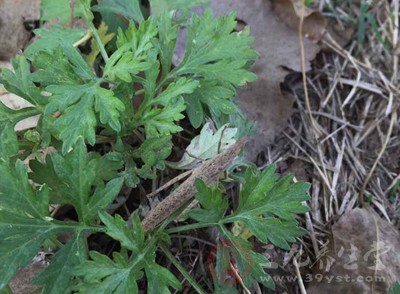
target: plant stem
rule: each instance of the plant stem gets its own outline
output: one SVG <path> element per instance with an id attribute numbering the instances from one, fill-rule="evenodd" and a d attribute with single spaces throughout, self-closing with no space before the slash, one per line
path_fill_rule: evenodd
<path id="1" fill-rule="evenodd" d="M 142 94 L 145 93 L 145 89 L 143 89 L 136 91 L 134 94 L 134 96 L 137 96 Z"/>
<path id="2" fill-rule="evenodd" d="M 167 81 L 175 77 L 176 73 L 177 73 L 176 68 L 174 69 L 168 73 L 168 75 L 161 81 L 159 83 L 156 88 L 155 93 L 157 93 Z"/>
<path id="3" fill-rule="evenodd" d="M 181 232 L 195 229 L 208 227 L 217 225 L 217 223 L 213 222 L 209 222 L 211 223 L 199 223 L 191 224 L 173 228 L 167 229 L 166 231 L 168 234 Z"/>
<path id="4" fill-rule="evenodd" d="M 72 45 L 75 47 L 77 47 L 84 43 L 92 37 L 93 33 L 93 31 L 92 30 L 88 30 L 88 32 L 79 40 Z"/>
<path id="5" fill-rule="evenodd" d="M 184 277 L 192 286 L 197 292 L 198 293 L 202 294 L 206 294 L 206 293 L 201 287 L 190 275 L 187 271 L 176 259 L 169 250 L 164 244 L 160 243 L 159 247 L 170 261 L 180 272 Z"/>
<path id="6" fill-rule="evenodd" d="M 108 63 L 106 62 L 110 59 L 109 58 L 106 51 L 103 43 L 102 43 L 100 35 L 99 35 L 97 30 L 93 24 L 94 23 L 89 22 L 88 24 L 90 29 L 92 30 L 94 38 L 95 38 L 98 44 L 100 51 L 101 54 L 105 62 Z"/>

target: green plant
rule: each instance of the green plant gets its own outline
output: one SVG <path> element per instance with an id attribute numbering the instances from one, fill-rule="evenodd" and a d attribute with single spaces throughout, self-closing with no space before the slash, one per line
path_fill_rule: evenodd
<path id="1" fill-rule="evenodd" d="M 183 130 L 179 122 L 186 117 L 193 127 L 197 128 L 204 124 L 208 117 L 217 121 L 220 128 L 231 121 L 242 121 L 236 118 L 238 109 L 232 99 L 236 88 L 257 78 L 247 69 L 257 56 L 250 46 L 253 41 L 247 30 L 236 32 L 235 13 L 214 19 L 208 10 L 202 16 L 193 15 L 188 19 L 176 18 L 173 11 L 159 13 L 148 18 L 137 0 L 102 1 L 92 8 L 89 0 L 74 1 L 74 16 L 85 21 L 88 31 L 61 26 L 68 21 L 68 1 L 43 1 L 43 21 L 58 17 L 60 24 L 48 29 L 41 28 L 34 31 L 40 38 L 27 48 L 23 54 L 12 60 L 13 70 L 2 69 L 0 81 L 6 89 L 31 103 L 31 107 L 13 111 L 0 102 L 0 289 L 5 289 L 17 270 L 27 265 L 42 247 L 56 250 L 51 262 L 32 282 L 42 286 L 42 293 L 138 293 L 138 282 L 147 280 L 147 292 L 152 293 L 167 293 L 170 288 L 181 289 L 181 284 L 173 273 L 155 261 L 158 247 L 198 292 L 205 292 L 168 250 L 169 234 L 200 228 L 217 227 L 221 240 L 217 256 L 217 279 L 215 289 L 224 289 L 224 278 L 232 264 L 237 267 L 243 287 L 251 287 L 254 280 L 273 288 L 273 282 L 263 270 L 268 259 L 252 250 L 251 242 L 230 232 L 230 224 L 244 223 L 253 235 L 262 242 L 270 242 L 284 249 L 304 232 L 295 220 L 295 214 L 307 212 L 307 207 L 301 203 L 308 199 L 308 183 L 294 183 L 291 177 L 279 178 L 272 166 L 261 172 L 250 165 L 241 178 L 242 188 L 238 207 L 232 211 L 220 185 L 208 186 L 198 179 L 196 198 L 202 207 L 189 212 L 190 224 L 167 227 L 177 215 L 173 215 L 150 233 L 144 231 L 138 214 L 134 212 L 128 222 L 117 213 L 113 216 L 106 212 L 123 187 L 135 187 L 149 179 L 156 179 L 160 171 L 166 169 L 166 160 L 172 152 L 173 136 Z M 91 251 L 89 237 L 104 233 L 120 244 L 111 257 L 98 251 Z M 100 12 L 104 21 L 114 12 L 129 20 L 129 24 L 108 33 L 104 23 L 96 29 L 92 10 Z M 173 66 L 172 59 L 180 26 L 187 27 L 185 55 L 179 65 Z M 69 205 L 77 215 L 74 220 L 57 220 L 49 209 L 51 205 Z M 41 115 L 36 129 L 15 133 L 14 128 L 19 121 L 35 115 Z M 199 154 L 206 159 L 220 150 L 215 136 L 212 148 L 203 148 Z M 58 236 L 68 234 L 67 242 L 61 242 Z M 82 45 L 90 44 L 90 51 L 85 54 Z M 180 166 L 189 166 L 194 163 L 185 159 Z M 240 132 L 230 132 L 229 142 Z M 164 1 L 165 7 L 170 8 L 170 1 Z M 193 140 L 204 142 L 204 136 Z M 216 133 L 223 135 L 224 128 Z"/>
<path id="2" fill-rule="evenodd" d="M 396 294 L 400 293 L 400 282 L 396 282 L 390 290 L 389 288 L 388 294 Z"/>
<path id="3" fill-rule="evenodd" d="M 358 50 L 362 50 L 366 42 L 366 37 L 372 27 L 373 39 L 376 39 L 388 52 L 392 51 L 390 42 L 381 31 L 374 10 L 374 2 L 364 0 L 357 2 L 346 0 L 336 0 L 326 4 L 324 15 L 327 16 L 336 18 L 341 20 L 356 28 L 356 34 L 355 34 L 358 46 Z M 340 10 L 344 10 L 350 12 L 346 14 L 339 13 Z"/>

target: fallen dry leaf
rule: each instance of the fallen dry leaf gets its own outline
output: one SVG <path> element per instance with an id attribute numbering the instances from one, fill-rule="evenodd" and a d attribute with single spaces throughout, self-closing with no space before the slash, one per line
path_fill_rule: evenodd
<path id="1" fill-rule="evenodd" d="M 203 127 L 199 135 L 192 139 L 190 144 L 186 149 L 184 154 L 179 162 L 168 162 L 168 166 L 172 167 L 176 169 L 192 169 L 200 165 L 204 161 L 212 158 L 220 152 L 222 152 L 228 148 L 236 142 L 235 137 L 237 132 L 237 128 L 228 128 L 227 125 L 223 126 L 215 132 L 210 123 L 206 123 Z"/>
<path id="2" fill-rule="evenodd" d="M 252 70 L 259 76 L 257 81 L 238 90 L 238 102 L 240 106 L 246 113 L 250 119 L 255 121 L 256 135 L 251 138 L 245 149 L 246 157 L 250 160 L 255 160 L 258 154 L 274 141 L 274 138 L 287 126 L 287 119 L 292 115 L 293 99 L 281 92 L 280 85 L 290 70 L 301 72 L 301 64 L 299 40 L 297 31 L 290 28 L 281 20 L 273 9 L 271 2 L 266 0 L 213 0 L 210 4 L 215 15 L 224 15 L 233 10 L 237 10 L 237 18 L 250 26 L 251 35 L 255 37 L 254 47 L 260 55 Z M 310 63 L 319 51 L 319 47 L 310 40 L 305 37 L 304 42 L 306 70 L 310 70 Z"/>
<path id="3" fill-rule="evenodd" d="M 281 20 L 293 30 L 297 31 L 299 27 L 301 17 L 303 17 L 303 23 L 302 32 L 310 39 L 314 41 L 319 41 L 325 33 L 327 22 L 323 15 L 318 11 L 305 6 L 303 0 L 272 0 L 273 5 L 276 12 L 279 16 Z"/>
<path id="4" fill-rule="evenodd" d="M 307 289 L 307 293 L 311 294 L 328 293 L 352 293 L 356 294 L 361 293 L 387 293 L 388 289 L 398 280 L 400 280 L 400 253 L 398 250 L 400 247 L 400 234 L 398 230 L 390 224 L 382 219 L 372 210 L 357 208 L 342 216 L 342 217 L 332 228 L 332 232 L 331 241 L 319 261 L 315 266 L 316 270 L 313 275 L 315 278 L 318 273 L 323 277 L 319 282 L 314 278 L 311 286 Z"/>
<path id="5" fill-rule="evenodd" d="M 34 21 L 40 19 L 40 0 L 32 0 L 28 1 L 24 0 L 0 0 L 0 34 L 1 38 L 0 47 L 0 60 L 8 60 L 15 55 L 20 49 L 24 48 L 24 46 L 29 39 L 30 33 L 25 29 L 24 24 L 25 21 Z"/>
<path id="6" fill-rule="evenodd" d="M 351 23 L 339 23 L 335 20 L 331 19 L 327 22 L 327 28 L 326 30 L 339 46 L 344 47 L 351 41 L 354 33 L 356 29 L 355 25 Z M 328 47 L 326 46 L 325 45 L 323 49 L 328 50 L 332 50 Z"/>

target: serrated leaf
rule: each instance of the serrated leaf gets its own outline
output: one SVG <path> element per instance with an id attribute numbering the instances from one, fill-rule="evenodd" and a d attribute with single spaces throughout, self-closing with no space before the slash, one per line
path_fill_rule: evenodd
<path id="1" fill-rule="evenodd" d="M 133 188 L 137 187 L 137 186 L 140 182 L 141 181 L 135 167 L 129 167 L 125 169 L 121 174 L 125 180 L 125 183 L 127 187 Z"/>
<path id="2" fill-rule="evenodd" d="M 0 134 L 1 138 L 0 143 L 0 159 L 6 159 L 10 156 L 15 154 L 19 152 L 17 136 L 14 130 L 14 124 L 13 124 L 9 122 L 1 123 L 0 124 Z"/>
<path id="3" fill-rule="evenodd" d="M 243 282 L 247 287 L 251 287 L 253 280 L 255 280 L 261 283 L 268 288 L 274 289 L 274 283 L 271 277 L 264 271 L 263 267 L 270 265 L 266 257 L 261 254 L 257 253 L 252 250 L 252 246 L 250 242 L 244 239 L 228 234 L 219 242 L 217 250 L 217 265 L 216 269 L 218 280 L 223 281 L 231 275 L 231 267 L 236 268 Z"/>
<path id="4" fill-rule="evenodd" d="M 73 69 L 76 75 L 78 76 L 85 81 L 91 80 L 94 76 L 91 69 L 86 61 L 78 50 L 70 44 L 62 40 L 61 45 L 61 46 L 65 55 L 71 63 Z"/>
<path id="5" fill-rule="evenodd" d="M 74 275 L 73 268 L 77 266 L 87 259 L 86 248 L 86 244 L 83 233 L 73 236 L 54 256 L 50 265 L 45 268 L 32 282 L 34 284 L 43 285 L 42 294 L 50 294 L 65 293 L 71 284 L 71 280 Z"/>
<path id="6" fill-rule="evenodd" d="M 213 80 L 223 85 L 233 85 L 237 87 L 245 85 L 248 82 L 253 82 L 258 78 L 255 74 L 245 69 L 247 62 L 246 60 L 236 60 L 232 61 L 224 60 L 219 62 L 198 66 L 192 70 L 186 70 L 185 74 L 186 73 L 190 73 L 194 74 L 195 72 L 205 77 L 209 80 Z"/>
<path id="7" fill-rule="evenodd" d="M 55 185 L 54 189 L 57 189 L 62 196 L 63 203 L 67 203 L 73 205 L 81 222 L 88 224 L 92 223 L 97 217 L 98 211 L 104 209 L 109 206 L 118 194 L 122 186 L 123 180 L 119 178 L 113 179 L 105 185 L 97 176 L 97 168 L 99 161 L 97 158 L 90 158 L 87 153 L 86 147 L 80 139 L 75 149 L 64 157 L 57 153 L 50 154 L 51 164 L 54 172 L 50 172 L 53 178 L 52 183 L 63 183 Z M 91 192 L 94 186 L 96 186 L 94 193 Z M 54 180 L 55 175 L 59 181 Z"/>
<path id="8" fill-rule="evenodd" d="M 155 60 L 148 61 L 148 55 L 150 55 L 149 51 L 154 47 L 152 40 L 157 34 L 157 30 L 153 20 L 149 18 L 148 20 L 141 22 L 137 29 L 135 22 L 131 21 L 127 30 L 123 31 L 119 29 L 116 43 L 118 48 L 111 56 L 105 66 L 103 75 L 113 80 L 119 79 L 126 82 L 132 82 L 132 76 L 142 71 L 149 69 L 154 61 Z"/>
<path id="9" fill-rule="evenodd" d="M 197 81 L 185 78 L 178 79 L 177 81 L 172 83 L 160 94 L 155 98 L 153 98 L 154 92 L 156 88 L 156 80 L 159 70 L 158 63 L 152 69 L 146 72 L 146 78 L 147 80 L 144 85 L 145 91 L 145 100 L 141 105 L 136 115 L 140 118 L 138 125 L 144 125 L 147 137 L 156 137 L 162 135 L 169 135 L 181 131 L 181 127 L 177 126 L 174 122 L 180 120 L 185 117 L 182 113 L 186 106 L 182 97 L 183 94 L 191 93 L 197 87 L 198 83 Z M 164 108 L 156 107 L 158 106 L 162 106 Z"/>
<path id="10" fill-rule="evenodd" d="M 159 104 L 163 106 L 166 106 L 173 98 L 178 97 L 179 97 L 184 94 L 189 94 L 193 92 L 196 88 L 198 85 L 198 81 L 190 79 L 184 78 L 179 78 L 177 81 L 170 84 L 168 86 L 164 91 L 153 100 L 152 99 L 152 104 Z"/>
<path id="11" fill-rule="evenodd" d="M 132 21 L 130 21 L 128 29 L 124 31 L 118 29 L 117 41 L 117 45 L 118 49 L 124 49 L 130 50 L 134 53 L 136 58 L 143 57 L 150 49 L 154 47 L 152 41 L 157 35 L 157 29 L 154 19 L 150 18 L 140 23 L 140 24 L 137 28 L 136 24 Z"/>
<path id="12" fill-rule="evenodd" d="M 114 96 L 118 97 L 122 102 L 125 106 L 125 110 L 121 113 L 120 120 L 120 121 L 122 125 L 122 132 L 123 132 L 127 129 L 131 119 L 134 117 L 134 102 L 133 104 L 134 90 L 132 86 L 131 88 L 131 84 L 125 83 L 119 83 L 116 87 L 112 89 L 114 93 Z"/>
<path id="13" fill-rule="evenodd" d="M 91 197 L 87 205 L 86 204 L 87 208 L 85 212 L 87 219 L 94 219 L 97 215 L 99 211 L 107 208 L 113 201 L 121 190 L 123 183 L 124 179 L 122 177 L 118 177 L 113 179 L 107 183 L 105 187 L 99 184 L 94 193 Z"/>
<path id="14" fill-rule="evenodd" d="M 123 247 L 133 251 L 131 258 L 128 260 L 127 256 L 117 252 L 113 252 L 113 259 L 110 258 L 97 252 L 91 252 L 90 256 L 92 260 L 87 261 L 76 268 L 75 273 L 83 279 L 83 283 L 78 284 L 77 291 L 84 293 L 138 293 L 137 280 L 141 279 L 144 271 L 147 277 L 150 289 L 159 290 L 151 293 L 169 293 L 168 287 L 172 287 L 176 289 L 180 289 L 180 283 L 168 270 L 162 267 L 155 262 L 155 248 L 154 244 L 149 244 L 145 242 L 144 232 L 138 215 L 134 214 L 132 218 L 132 229 L 130 229 L 125 221 L 118 215 L 113 217 L 101 211 L 100 216 L 107 228 L 106 233 L 120 242 Z"/>
<path id="15" fill-rule="evenodd" d="M 114 260 L 112 260 L 106 256 L 94 251 L 90 252 L 91 261 L 87 261 L 83 265 L 76 268 L 76 275 L 84 277 L 84 283 L 78 285 L 78 293 L 87 293 L 91 294 L 102 293 L 138 293 L 138 289 L 136 281 L 142 277 L 141 272 L 136 272 L 127 266 L 127 263 L 120 254 L 116 253 L 113 254 Z"/>
<path id="16" fill-rule="evenodd" d="M 92 7 L 92 10 L 102 13 L 111 14 L 117 14 L 113 17 L 118 17 L 118 15 L 126 17 L 128 20 L 132 19 L 139 23 L 145 20 L 141 10 L 139 0 L 102 0 L 99 4 Z"/>
<path id="17" fill-rule="evenodd" d="M 167 12 L 161 14 L 157 19 L 157 25 L 159 33 L 158 47 L 160 56 L 160 60 L 162 68 L 161 80 L 164 80 L 171 69 L 172 62 L 174 50 L 175 49 L 178 32 L 178 25 L 173 23 L 173 18 L 174 12 Z M 154 10 L 152 13 L 154 14 Z"/>
<path id="18" fill-rule="evenodd" d="M 204 122 L 205 117 L 205 113 L 209 113 L 213 117 L 221 117 L 223 114 L 230 115 L 235 113 L 239 110 L 232 100 L 236 93 L 231 89 L 218 85 L 215 80 L 211 81 L 201 80 L 199 87 L 191 94 L 183 96 L 187 103 L 187 109 L 186 111 L 193 126 L 197 128 Z"/>
<path id="19" fill-rule="evenodd" d="M 66 202 L 74 206 L 78 215 L 80 221 L 85 222 L 86 220 L 85 210 L 87 209 L 85 204 L 89 203 L 89 197 L 92 184 L 95 182 L 97 161 L 92 159 L 89 162 L 86 147 L 80 139 L 78 144 L 77 144 L 75 149 L 64 157 L 57 153 L 50 154 L 56 176 L 66 185 L 62 192 Z"/>
<path id="20" fill-rule="evenodd" d="M 14 275 L 17 270 L 31 262 L 32 258 L 36 255 L 44 241 L 53 236 L 63 232 L 73 232 L 79 228 L 79 224 L 57 222 L 52 220 L 49 216 L 49 199 L 47 186 L 42 186 L 36 191 L 31 185 L 28 179 L 27 170 L 24 164 L 18 160 L 14 167 L 3 161 L 0 162 L 0 172 L 2 175 L 0 178 L 0 264 L 0 290 L 4 287 Z"/>
<path id="21" fill-rule="evenodd" d="M 32 171 L 30 177 L 36 184 L 46 184 L 50 187 L 52 203 L 73 205 L 81 221 L 89 223 L 96 219 L 99 211 L 108 208 L 117 196 L 121 189 L 124 179 L 117 176 L 117 171 L 123 167 L 123 163 L 119 154 L 111 153 L 101 156 L 97 153 L 87 153 L 85 146 L 81 139 L 74 150 L 65 156 L 56 153 L 52 153 L 47 156 L 44 164 L 32 159 L 29 164 Z M 103 181 L 109 181 L 106 185 Z"/>
<path id="22" fill-rule="evenodd" d="M 121 102 L 119 98 L 115 97 L 113 91 L 109 90 L 96 86 L 93 94 L 95 98 L 95 110 L 99 113 L 100 117 L 100 122 L 104 124 L 108 124 L 112 129 L 118 132 L 121 130 L 121 124 L 119 120 L 120 113 L 125 110 L 125 105 Z"/>
<path id="23" fill-rule="evenodd" d="M 247 221 L 245 216 L 240 217 L 241 221 L 246 223 L 250 231 L 259 239 L 264 242 L 268 240 L 277 246 L 286 250 L 289 250 L 290 248 L 289 242 L 294 243 L 298 237 L 303 235 L 308 232 L 304 229 L 298 227 L 298 223 L 295 221 L 284 221 L 277 218 L 271 217 L 267 217 L 261 218 L 261 217 L 256 220 L 248 218 Z"/>
<path id="24" fill-rule="evenodd" d="M 154 108 L 146 112 L 141 119 L 141 123 L 145 126 L 146 135 L 149 137 L 156 137 L 162 135 L 168 135 L 179 132 L 183 129 L 181 127 L 175 124 L 175 121 L 179 121 L 185 117 L 182 113 L 185 109 L 185 105 L 184 101 L 182 97 L 178 97 L 171 101 L 162 109 L 158 108 Z"/>
<path id="25" fill-rule="evenodd" d="M 280 179 L 278 175 L 275 172 L 276 167 L 272 164 L 262 172 L 257 171 L 253 168 L 249 168 L 245 176 L 245 182 L 241 193 L 239 206 L 236 213 L 240 213 L 243 211 L 247 211 L 251 210 L 258 214 L 271 213 L 276 215 L 284 219 L 294 219 L 294 214 L 307 212 L 308 208 L 301 203 L 309 199 L 308 191 L 310 186 L 308 183 L 300 182 L 293 183 L 293 176 L 287 176 Z M 265 210 L 265 212 L 259 213 L 258 209 Z"/>
<path id="26" fill-rule="evenodd" d="M 189 120 L 193 127 L 197 129 L 198 128 L 202 125 L 205 120 L 205 114 L 200 99 L 192 95 L 185 95 L 185 100 L 187 105 L 186 112 L 188 116 Z"/>
<path id="27" fill-rule="evenodd" d="M 193 92 L 198 86 L 198 81 L 194 80 L 195 79 L 180 78 L 175 81 L 171 83 L 160 93 L 155 98 L 155 92 L 157 88 L 157 78 L 159 74 L 160 66 L 159 62 L 154 62 L 151 67 L 151 68 L 145 71 L 145 75 L 146 79 L 143 83 L 144 88 L 145 92 L 145 100 L 141 105 L 137 114 L 137 115 L 141 115 L 147 111 L 148 111 L 149 107 L 154 106 L 160 105 L 165 107 L 173 101 L 185 94 L 189 94 Z M 156 55 L 156 51 L 152 51 L 150 58 L 153 59 Z"/>
<path id="28" fill-rule="evenodd" d="M 29 179 L 33 181 L 36 184 L 43 185 L 45 184 L 50 187 L 49 191 L 52 202 L 58 204 L 62 204 L 62 191 L 66 185 L 64 183 L 60 182 L 54 170 L 54 167 L 50 155 L 46 155 L 45 164 L 35 159 L 29 161 L 29 167 L 31 171 L 29 174 Z"/>
<path id="29" fill-rule="evenodd" d="M 57 19 L 58 23 L 62 25 L 70 21 L 70 0 L 56 0 L 58 1 L 50 0 L 41 0 L 41 18 L 39 18 L 43 21 L 48 21 Z M 74 17 L 82 16 L 82 10 L 83 8 L 79 0 L 73 0 Z"/>
<path id="30" fill-rule="evenodd" d="M 0 82 L 8 92 L 12 93 L 24 99 L 34 105 L 43 105 L 48 102 L 47 97 L 45 97 L 40 94 L 40 89 L 36 87 L 29 77 L 31 77 L 30 66 L 28 62 L 24 56 L 19 56 L 12 59 L 11 62 L 13 66 L 13 71 L 12 71 L 3 67 L 0 78 Z"/>
<path id="31" fill-rule="evenodd" d="M 300 182 L 293 183 L 292 177 L 288 176 L 278 180 L 279 176 L 275 172 L 275 166 L 270 166 L 262 172 L 258 171 L 250 166 L 246 172 L 242 190 L 240 194 L 239 206 L 233 215 L 228 218 L 234 221 L 240 221 L 246 224 L 252 233 L 259 239 L 264 242 L 270 241 L 276 245 L 284 249 L 289 249 L 289 242 L 294 242 L 295 238 L 304 234 L 304 230 L 299 228 L 294 214 L 301 214 L 308 211 L 308 207 L 303 205 L 303 201 L 309 200 L 308 192 L 309 184 Z"/>
<path id="32" fill-rule="evenodd" d="M 59 118 L 55 121 L 54 126 L 60 133 L 60 138 L 63 142 L 62 151 L 63 154 L 66 154 L 71 151 L 80 138 L 84 138 L 90 145 L 95 145 L 95 129 L 97 122 L 95 114 L 93 110 L 93 100 L 87 99 L 81 99 L 79 102 L 69 107 L 64 112 Z"/>
<path id="33" fill-rule="evenodd" d="M 101 87 L 99 79 L 92 72 L 89 66 L 79 52 L 69 44 L 61 41 L 61 45 L 51 52 L 40 52 L 34 58 L 33 63 L 39 70 L 30 76 L 32 81 L 39 82 L 46 87 L 46 91 L 52 94 L 44 111 L 45 115 L 50 115 L 57 111 L 61 111 L 61 116 L 56 119 L 53 125 L 57 135 L 63 142 L 62 150 L 64 155 L 71 150 L 79 137 L 83 137 L 89 144 L 94 145 L 95 141 L 95 130 L 98 120 L 103 124 L 108 125 L 116 132 L 121 131 L 121 124 L 119 120 L 120 115 L 125 109 L 124 103 L 114 95 L 113 91 Z M 100 116 L 97 120 L 96 113 Z"/>
<path id="34" fill-rule="evenodd" d="M 113 217 L 105 212 L 100 212 L 99 215 L 102 222 L 106 225 L 107 229 L 106 233 L 111 237 L 116 240 L 120 241 L 121 245 L 127 249 L 131 250 L 136 254 L 140 254 L 140 249 L 143 245 L 144 239 L 144 233 L 140 226 L 135 228 L 138 229 L 136 233 L 130 229 L 120 215 L 117 214 Z M 138 217 L 135 213 L 135 217 L 133 220 L 133 224 L 138 221 Z"/>
<path id="35" fill-rule="evenodd" d="M 208 80 L 217 80 L 219 84 L 225 87 L 236 87 L 255 80 L 257 76 L 245 69 L 245 65 L 256 58 L 256 52 L 249 47 L 253 42 L 253 38 L 249 36 L 248 31 L 235 32 L 236 26 L 236 16 L 233 12 L 227 16 L 213 19 L 211 11 L 207 10 L 204 14 L 200 16 L 194 15 L 187 27 L 187 37 L 185 54 L 184 58 L 177 68 L 174 74 L 181 75 L 186 74 L 199 75 Z M 216 69 L 218 72 L 214 73 Z"/>
<path id="36" fill-rule="evenodd" d="M 24 55 L 30 59 L 36 54 L 41 51 L 45 51 L 50 52 L 60 45 L 61 42 L 68 43 L 66 44 L 72 45 L 82 38 L 86 34 L 86 30 L 82 29 L 75 29 L 67 28 L 59 26 L 55 26 L 50 29 L 41 28 L 34 30 L 35 35 L 39 36 L 40 38 L 27 47 L 25 51 L 24 50 Z"/>
<path id="37" fill-rule="evenodd" d="M 38 70 L 30 75 L 30 80 L 34 82 L 41 83 L 42 86 L 55 85 L 60 85 L 65 86 L 69 85 L 73 86 L 82 84 L 83 80 L 77 75 L 69 61 L 66 57 L 62 48 L 63 47 L 58 46 L 52 52 L 42 51 L 36 54 L 32 61 L 33 66 Z"/>
<path id="38" fill-rule="evenodd" d="M 235 96 L 236 88 L 256 79 L 256 75 L 248 70 L 249 67 L 253 62 L 257 56 L 256 52 L 249 47 L 253 42 L 253 38 L 249 36 L 248 28 L 238 33 L 235 31 L 236 27 L 236 15 L 232 13 L 226 16 L 213 19 L 211 12 L 208 10 L 201 16 L 194 15 L 189 22 L 187 26 L 186 45 L 184 58 L 178 66 L 173 70 L 173 76 L 179 76 L 183 75 L 196 77 L 200 82 L 200 86 L 191 94 L 184 97 L 187 103 L 187 113 L 191 122 L 194 127 L 199 127 L 204 121 L 206 116 L 210 116 L 216 120 L 221 120 L 221 116 L 225 116 L 220 125 L 228 122 L 227 116 L 239 111 L 231 99 Z"/>
<path id="39" fill-rule="evenodd" d="M 88 155 L 92 158 L 96 158 L 98 162 L 97 167 L 96 178 L 103 181 L 107 181 L 117 177 L 118 171 L 119 170 L 123 168 L 123 159 L 120 153 L 114 152 L 110 152 L 106 154 L 102 156 L 101 156 L 97 153 L 91 153 Z"/>
<path id="40" fill-rule="evenodd" d="M 255 166 L 248 166 L 242 182 L 242 187 L 239 197 L 239 205 L 233 214 L 225 216 L 225 212 L 228 206 L 219 189 L 207 187 L 202 180 L 197 180 L 196 185 L 198 191 L 196 198 L 202 207 L 189 212 L 189 216 L 201 223 L 208 224 L 213 223 L 217 226 L 222 239 L 217 251 L 217 265 L 218 281 L 223 281 L 230 276 L 229 272 L 235 267 L 245 285 L 251 286 L 254 280 L 259 282 L 270 288 L 274 287 L 273 280 L 264 272 L 263 265 L 268 262 L 263 255 L 256 253 L 251 249 L 251 243 L 244 238 L 242 232 L 236 232 L 238 236 L 234 235 L 226 229 L 225 225 L 233 223 L 243 225 L 253 235 L 262 242 L 270 242 L 284 249 L 289 249 L 289 242 L 295 242 L 295 238 L 303 235 L 306 231 L 298 226 L 295 215 L 307 212 L 309 208 L 302 203 L 309 199 L 308 191 L 309 184 L 300 182 L 294 183 L 293 177 L 289 176 L 279 179 L 279 175 L 275 174 L 275 167 L 271 166 L 260 172 Z M 232 259 L 235 264 L 230 264 Z"/>
<path id="41" fill-rule="evenodd" d="M 20 56 L 12 59 L 13 71 L 5 68 L 2 71 L 0 78 L 0 82 L 6 89 L 6 90 L 19 96 L 35 106 L 40 106 L 46 103 L 48 99 L 40 94 L 40 90 L 34 84 L 30 79 L 32 75 L 30 71 L 29 64 L 25 57 Z M 41 111 L 34 107 L 28 107 L 17 110 L 9 108 L 0 101 L 0 134 L 2 139 L 0 141 L 0 158 L 6 158 L 17 153 L 19 149 L 18 146 L 17 136 L 14 130 L 15 125 L 21 120 L 40 114 Z"/>
<path id="42" fill-rule="evenodd" d="M 151 263 L 146 266 L 145 270 L 146 276 L 148 283 L 148 293 L 170 293 L 169 287 L 172 287 L 177 290 L 180 290 L 182 286 L 179 280 L 167 269 L 161 266 L 156 263 Z"/>
<path id="43" fill-rule="evenodd" d="M 203 6 L 209 3 L 209 0 L 150 0 L 150 4 L 151 10 L 152 15 L 157 16 L 161 15 L 162 13 L 167 12 L 171 10 L 187 10 L 195 6 Z"/>
<path id="44" fill-rule="evenodd" d="M 145 91 L 145 99 L 141 105 L 140 106 L 138 113 L 143 112 L 145 111 L 147 107 L 147 103 L 151 103 L 149 102 L 154 98 L 156 94 L 157 84 L 157 79 L 159 75 L 160 71 L 160 63 L 156 60 L 149 69 L 145 71 L 145 79 L 142 83 Z M 156 59 L 157 51 L 155 50 L 151 50 L 149 56 L 150 59 Z"/>
<path id="45" fill-rule="evenodd" d="M 36 108 L 32 107 L 28 107 L 17 110 L 12 109 L 5 106 L 0 100 L 0 124 L 4 124 L 9 123 L 14 126 L 20 121 L 26 118 L 31 117 L 40 113 Z"/>
<path id="46" fill-rule="evenodd" d="M 0 163 L 0 211 L 5 210 L 21 214 L 26 214 L 35 217 L 40 218 L 48 215 L 48 205 L 47 190 L 45 187 L 41 190 L 35 191 L 30 184 L 28 180 L 27 168 L 23 162 L 19 160 L 16 161 L 15 166 L 10 166 L 8 162 L 1 160 Z"/>
<path id="47" fill-rule="evenodd" d="M 132 156 L 136 158 L 140 158 L 144 164 L 141 168 L 150 172 L 154 167 L 162 171 L 165 167 L 165 159 L 171 154 L 172 150 L 172 145 L 171 136 L 160 136 L 162 137 L 148 138 L 146 139 L 141 146 L 132 153 Z"/>
<path id="48" fill-rule="evenodd" d="M 60 137 L 63 141 L 63 154 L 67 153 L 74 145 L 81 136 L 93 146 L 95 142 L 95 128 L 97 124 L 97 120 L 94 110 L 99 114 L 101 123 L 110 125 L 112 129 L 118 132 L 122 128 L 119 119 L 120 114 L 125 108 L 124 104 L 114 95 L 112 91 L 102 88 L 96 83 L 87 84 L 74 86 L 62 86 L 54 85 L 47 87 L 47 90 L 53 94 L 50 99 L 50 103 L 45 107 L 45 114 L 49 114 L 58 111 L 63 111 L 63 114 L 56 120 L 54 126 L 60 131 Z"/>
<path id="49" fill-rule="evenodd" d="M 10 212 L 0 209 L 0 289 L 4 288 L 13 276 L 15 275 L 16 271 L 30 263 L 32 259 L 39 250 L 43 242 L 48 238 L 62 232 L 68 231 L 66 228 L 44 220 L 21 215 L 14 212 Z"/>
<path id="50" fill-rule="evenodd" d="M 138 74 L 138 73 L 148 69 L 152 64 L 145 62 L 141 62 L 140 59 L 135 58 L 135 54 L 129 51 L 121 54 L 122 52 L 116 51 L 110 58 L 105 67 L 104 72 L 104 76 L 108 77 L 110 80 L 115 81 L 121 80 L 128 83 L 132 82 L 132 75 Z M 112 66 L 109 65 L 112 64 Z"/>
<path id="51" fill-rule="evenodd" d="M 40 134 L 41 138 L 41 144 L 40 144 L 42 148 L 48 148 L 50 145 L 52 140 L 52 136 L 58 137 L 58 132 L 54 127 L 54 123 L 56 119 L 56 117 L 52 115 L 42 115 L 39 120 L 38 122 L 37 129 Z"/>
<path id="52" fill-rule="evenodd" d="M 196 200 L 198 200 L 202 207 L 201 209 L 194 209 L 189 212 L 189 216 L 194 219 L 200 222 L 213 222 L 218 223 L 218 221 L 222 219 L 228 206 L 228 201 L 222 197 L 222 191 L 217 187 L 207 187 L 205 183 L 201 179 L 196 179 L 195 185 L 196 185 L 197 192 L 195 196 Z"/>
<path id="53" fill-rule="evenodd" d="M 194 138 L 186 149 L 186 151 L 180 161 L 175 163 L 171 162 L 168 163 L 169 166 L 178 169 L 192 169 L 194 168 L 203 161 L 207 160 L 214 157 L 219 153 L 224 151 L 236 142 L 235 137 L 237 132 L 237 128 L 228 128 L 227 125 L 223 126 L 214 133 L 214 132 L 209 123 L 206 123 L 203 127 L 199 135 Z"/>

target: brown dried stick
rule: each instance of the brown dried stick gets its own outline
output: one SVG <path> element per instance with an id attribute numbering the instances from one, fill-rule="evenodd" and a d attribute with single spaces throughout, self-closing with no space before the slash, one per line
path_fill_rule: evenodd
<path id="1" fill-rule="evenodd" d="M 196 191 L 195 184 L 195 179 L 200 178 L 208 185 L 216 181 L 220 173 L 225 170 L 229 166 L 239 153 L 246 141 L 246 139 L 241 139 L 222 153 L 207 161 L 199 167 L 195 169 L 190 177 L 184 182 L 171 194 L 156 206 L 145 218 L 142 222 L 143 227 L 145 231 L 150 231 L 172 214 L 195 195 Z"/>

